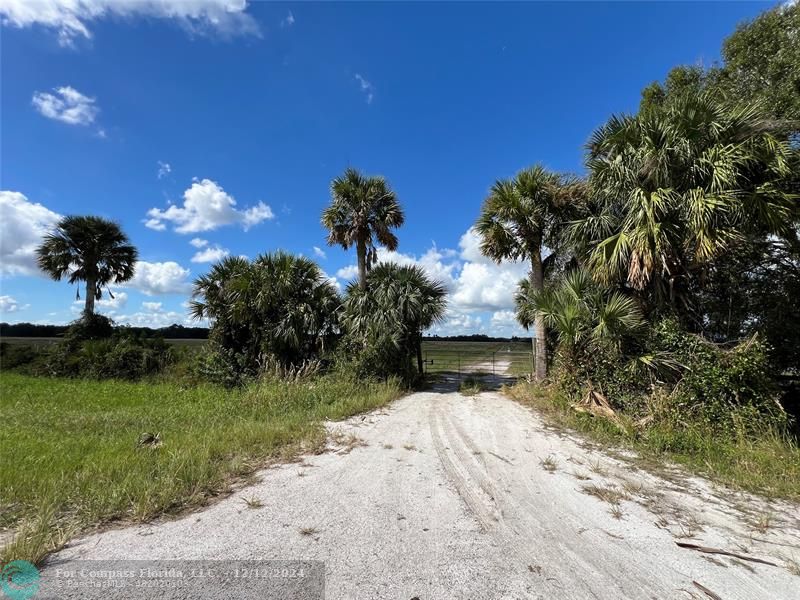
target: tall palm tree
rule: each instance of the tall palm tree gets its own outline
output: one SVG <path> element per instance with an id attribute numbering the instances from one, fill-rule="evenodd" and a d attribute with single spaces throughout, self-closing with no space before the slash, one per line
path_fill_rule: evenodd
<path id="1" fill-rule="evenodd" d="M 692 304 L 686 292 L 703 278 L 703 271 L 712 260 L 741 243 L 746 235 L 781 236 L 787 233 L 798 214 L 796 196 L 789 192 L 792 175 L 790 142 L 774 132 L 776 123 L 761 116 L 757 107 L 731 107 L 708 94 L 689 93 L 634 116 L 613 117 L 594 134 L 589 144 L 588 162 L 592 200 L 587 206 L 590 210 L 570 227 L 570 237 L 582 247 L 594 276 L 605 282 L 624 284 L 657 306 L 668 305 L 684 309 Z"/>
<path id="2" fill-rule="evenodd" d="M 399 241 L 391 230 L 404 224 L 404 213 L 395 194 L 383 177 L 366 177 L 353 168 L 347 168 L 343 175 L 334 179 L 331 184 L 331 204 L 322 213 L 322 223 L 329 231 L 327 241 L 328 245 L 341 245 L 345 250 L 355 244 L 357 256 L 360 289 L 367 289 L 367 273 L 377 261 L 376 242 L 390 250 L 396 250 Z"/>
<path id="3" fill-rule="evenodd" d="M 484 255 L 499 263 L 503 260 L 530 260 L 529 284 L 534 291 L 542 291 L 544 287 L 545 262 L 542 255 L 545 246 L 551 250 L 550 260 L 555 258 L 561 246 L 560 233 L 571 212 L 573 203 L 582 196 L 582 185 L 580 181 L 548 171 L 539 164 L 518 173 L 513 179 L 496 181 L 483 205 L 481 214 L 474 227 L 481 238 L 480 248 Z M 546 325 L 541 316 L 534 318 L 535 335 L 533 346 L 535 357 L 535 377 L 540 381 L 546 377 L 547 362 Z"/>
<path id="4" fill-rule="evenodd" d="M 84 314 L 93 315 L 96 301 L 102 299 L 102 289 L 112 283 L 122 283 L 130 280 L 134 275 L 138 252 L 118 224 L 102 218 L 93 216 L 68 216 L 61 219 L 53 231 L 45 235 L 42 243 L 36 250 L 39 268 L 57 282 L 67 275 L 70 284 L 83 280 L 86 284 L 86 292 Z"/>
<path id="5" fill-rule="evenodd" d="M 404 351 L 416 354 L 418 373 L 423 374 L 423 364 L 421 344 L 424 331 L 444 319 L 447 304 L 446 297 L 447 291 L 443 284 L 428 277 L 423 269 L 417 266 L 402 266 L 390 262 L 377 264 L 368 274 L 369 292 L 354 283 L 348 287 L 343 314 L 343 324 L 348 331 L 365 340 L 372 339 L 373 335 L 390 335 L 394 345 Z"/>

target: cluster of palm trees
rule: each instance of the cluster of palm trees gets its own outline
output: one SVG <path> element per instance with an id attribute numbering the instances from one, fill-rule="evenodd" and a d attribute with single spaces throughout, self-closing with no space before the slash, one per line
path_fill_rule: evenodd
<path id="1" fill-rule="evenodd" d="M 706 93 L 692 91 L 644 108 L 637 115 L 613 117 L 592 135 L 588 148 L 586 178 L 553 173 L 538 164 L 492 186 L 475 225 L 484 255 L 496 261 L 530 260 L 530 275 L 515 294 L 519 323 L 534 327 L 535 375 L 541 381 L 547 374 L 548 326 L 557 340 L 571 351 L 619 339 L 620 335 L 641 328 L 644 319 L 667 313 L 676 314 L 687 329 L 697 331 L 707 326 L 712 312 L 704 292 L 720 271 L 720 261 L 750 242 L 781 243 L 798 255 L 798 147 L 785 132 L 793 129 L 763 116 L 755 106 L 739 106 Z M 349 169 L 330 183 L 331 202 L 321 215 L 329 244 L 355 248 L 359 275 L 342 297 L 314 262 L 279 251 L 253 259 L 226 258 L 195 281 L 191 315 L 212 321 L 212 338 L 252 369 L 265 354 L 288 365 L 322 355 L 343 334 L 351 351 L 373 351 L 373 361 L 406 365 L 416 354 L 418 371 L 422 371 L 421 334 L 445 316 L 447 290 L 418 268 L 379 262 L 378 245 L 393 251 L 399 245 L 396 231 L 406 220 L 398 198 L 386 180 Z M 62 219 L 38 249 L 39 266 L 54 279 L 86 283 L 85 311 L 88 316 L 109 285 L 132 279 L 137 252 L 118 225 L 100 218 L 71 216 Z"/>
<path id="2" fill-rule="evenodd" d="M 749 240 L 770 240 L 797 248 L 798 208 L 798 146 L 786 135 L 787 125 L 762 116 L 757 107 L 737 105 L 706 93 L 687 93 L 631 116 L 613 117 L 594 133 L 588 146 L 587 177 L 583 180 L 550 172 L 540 166 L 521 171 L 513 179 L 499 181 L 492 187 L 475 226 L 481 237 L 481 252 L 499 262 L 504 259 L 531 260 L 530 280 L 521 283 L 516 298 L 518 320 L 525 326 L 535 325 L 536 378 L 546 377 L 547 327 L 552 328 L 559 343 L 571 356 L 580 348 L 587 352 L 642 327 L 644 317 L 675 314 L 689 331 L 702 331 L 708 324 L 709 309 L 702 293 L 724 257 L 734 253 Z"/>

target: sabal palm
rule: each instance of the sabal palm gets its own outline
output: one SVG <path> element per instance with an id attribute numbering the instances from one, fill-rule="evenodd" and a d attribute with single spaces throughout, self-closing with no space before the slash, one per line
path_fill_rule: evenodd
<path id="1" fill-rule="evenodd" d="M 102 299 L 102 289 L 112 283 L 122 283 L 133 279 L 138 252 L 118 224 L 102 218 L 93 216 L 67 216 L 60 220 L 53 231 L 45 235 L 42 243 L 36 250 L 38 267 L 57 282 L 65 276 L 70 284 L 82 281 L 86 283 L 84 313 L 90 315 L 94 313 L 95 301 Z"/>
<path id="2" fill-rule="evenodd" d="M 619 347 L 624 337 L 633 334 L 645 324 L 641 313 L 634 300 L 617 291 L 612 291 L 599 287 L 585 270 L 577 269 L 564 275 L 555 288 L 538 291 L 532 289 L 528 281 L 522 280 L 515 298 L 518 321 L 527 326 L 539 318 L 557 334 L 560 349 L 567 354 L 568 367 L 580 360 L 581 354 L 599 347 Z"/>
<path id="3" fill-rule="evenodd" d="M 191 316 L 196 319 L 207 318 L 212 321 L 212 337 L 223 347 L 243 356 L 245 367 L 252 370 L 256 368 L 262 355 L 268 355 L 284 366 L 293 366 L 320 354 L 335 331 L 335 320 L 340 301 L 337 290 L 313 261 L 280 251 L 261 255 L 251 262 L 243 258 L 229 257 L 214 265 L 209 273 L 198 278 L 194 283 L 193 299 L 190 305 Z"/>
<path id="4" fill-rule="evenodd" d="M 797 213 L 796 198 L 786 191 L 791 177 L 790 144 L 770 132 L 774 124 L 762 118 L 755 107 L 731 108 L 708 95 L 688 94 L 674 101 L 634 116 L 615 117 L 593 134 L 589 147 L 590 186 L 592 197 L 588 212 L 570 228 L 570 238 L 584 251 L 594 275 L 605 282 L 622 281 L 637 291 L 650 293 L 656 304 L 675 301 L 688 284 L 686 280 L 749 233 L 783 235 Z"/>
<path id="5" fill-rule="evenodd" d="M 447 304 L 447 291 L 443 284 L 428 277 L 423 269 L 417 266 L 402 266 L 390 262 L 377 264 L 368 275 L 369 292 L 354 283 L 348 286 L 342 320 L 344 328 L 361 339 L 368 340 L 378 335 L 390 335 L 395 346 L 416 353 L 419 373 L 423 371 L 421 344 L 423 331 L 444 320 Z"/>
<path id="6" fill-rule="evenodd" d="M 520 171 L 513 179 L 496 181 L 483 205 L 481 213 L 474 227 L 481 238 L 480 248 L 483 254 L 497 262 L 507 259 L 516 260 L 531 260 L 529 284 L 533 290 L 541 291 L 544 286 L 544 272 L 543 249 L 546 245 L 556 257 L 560 244 L 560 234 L 570 215 L 575 201 L 582 196 L 582 185 L 580 181 L 548 171 L 539 165 Z M 536 379 L 545 379 L 547 362 L 546 327 L 543 319 L 537 318 L 535 324 Z"/>
<path id="7" fill-rule="evenodd" d="M 331 184 L 331 204 L 322 213 L 322 223 L 329 231 L 327 241 L 328 245 L 341 245 L 345 250 L 354 245 L 356 249 L 360 287 L 365 290 L 367 283 L 367 273 L 377 260 L 376 242 L 390 250 L 395 250 L 399 242 L 392 230 L 404 224 L 404 213 L 395 194 L 383 177 L 366 177 L 353 168 L 348 168 L 343 175 L 334 179 Z"/>

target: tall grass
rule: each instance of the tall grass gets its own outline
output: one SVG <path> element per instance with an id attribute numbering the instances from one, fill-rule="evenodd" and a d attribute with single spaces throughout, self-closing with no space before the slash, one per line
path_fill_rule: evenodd
<path id="1" fill-rule="evenodd" d="M 0 407 L 5 418 L 0 433 L 0 449 L 4 465 L 0 472 L 0 528 L 18 533 L 2 552 L 2 560 L 18 559 L 39 560 L 74 533 L 120 519 L 142 521 L 197 505 L 227 490 L 233 481 L 248 477 L 271 460 L 287 458 L 303 450 L 313 450 L 325 444 L 324 419 L 339 419 L 384 405 L 401 393 L 397 383 L 364 383 L 330 376 L 293 384 L 268 380 L 237 391 L 210 385 L 183 387 L 178 384 L 36 378 L 5 372 L 0 375 Z M 138 445 L 143 433 L 159 434 L 160 444 Z"/>
<path id="2" fill-rule="evenodd" d="M 644 459 L 667 460 L 682 465 L 692 472 L 705 476 L 731 487 L 771 497 L 800 501 L 800 447 L 785 433 L 767 424 L 760 427 L 750 424 L 748 435 L 734 435 L 722 436 L 701 423 L 685 422 L 678 423 L 665 419 L 656 419 L 646 426 L 638 427 L 622 413 L 618 424 L 602 418 L 575 411 L 566 396 L 553 387 L 521 383 L 507 390 L 511 396 L 522 403 L 533 406 L 553 423 L 586 434 L 590 439 L 607 444 L 617 444 L 634 450 Z"/>

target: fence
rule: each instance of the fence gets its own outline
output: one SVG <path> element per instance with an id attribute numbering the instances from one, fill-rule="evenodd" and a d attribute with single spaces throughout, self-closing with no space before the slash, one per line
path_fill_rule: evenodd
<path id="1" fill-rule="evenodd" d="M 426 373 L 436 373 L 479 374 L 522 376 L 533 372 L 533 354 L 530 342 L 508 342 L 504 343 L 436 341 L 426 340 L 423 345 L 423 356 Z"/>

